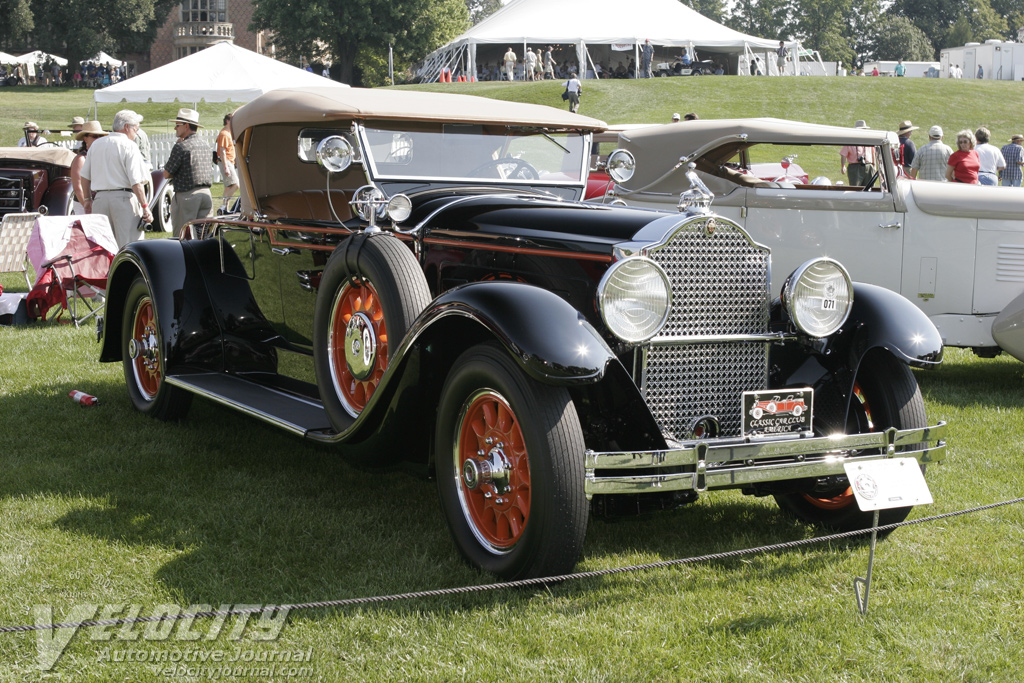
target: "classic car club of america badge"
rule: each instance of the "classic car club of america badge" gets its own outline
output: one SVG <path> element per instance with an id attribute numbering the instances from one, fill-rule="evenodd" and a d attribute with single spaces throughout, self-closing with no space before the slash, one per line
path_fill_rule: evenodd
<path id="1" fill-rule="evenodd" d="M 813 388 L 799 388 L 780 390 L 750 391 L 743 393 L 742 429 L 744 436 L 767 436 L 781 434 L 808 432 L 812 431 L 813 397 Z"/>

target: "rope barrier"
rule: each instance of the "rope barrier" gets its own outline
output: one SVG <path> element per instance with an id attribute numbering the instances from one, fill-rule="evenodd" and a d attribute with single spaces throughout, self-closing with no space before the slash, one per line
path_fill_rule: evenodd
<path id="1" fill-rule="evenodd" d="M 281 610 L 295 611 L 304 609 L 331 608 L 390 602 L 538 586 L 590 578 L 709 562 L 802 547 L 870 534 L 874 531 L 884 533 L 900 527 L 927 523 L 1024 502 L 1023 497 L 977 507 L 870 528 L 763 546 L 664 561 L 554 576 L 478 585 L 420 591 L 388 595 L 280 605 L 270 605 L 254 608 L 206 611 L 154 616 L 82 621 L 83 622 L 6 626 L 0 626 L 0 633 L 28 632 L 33 631 L 157 622 L 162 621 L 277 612 Z"/>

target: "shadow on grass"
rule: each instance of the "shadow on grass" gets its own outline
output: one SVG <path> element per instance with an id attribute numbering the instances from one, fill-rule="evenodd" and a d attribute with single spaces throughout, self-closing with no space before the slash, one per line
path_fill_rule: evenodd
<path id="1" fill-rule="evenodd" d="M 960 407 L 975 405 L 983 405 L 987 407 L 1016 408 L 1024 404 L 1024 364 L 1005 353 L 993 359 L 978 358 L 969 350 L 948 348 L 946 352 L 946 362 L 934 369 L 914 372 L 925 400 L 934 400 Z"/>
<path id="2" fill-rule="evenodd" d="M 347 466 L 337 449 L 312 445 L 230 410 L 197 398 L 182 423 L 162 423 L 137 414 L 130 406 L 118 366 L 102 366 L 104 378 L 56 378 L 42 391 L 0 396 L 0 413 L 24 427 L 2 437 L 0 496 L 13 499 L 55 496 L 67 510 L 53 524 L 70 537 L 70 546 L 91 554 L 78 559 L 84 567 L 134 575 L 133 584 L 145 584 L 147 570 L 179 604 L 286 603 L 340 599 L 488 583 L 494 579 L 463 564 L 447 530 L 433 483 L 401 471 L 367 472 Z M 811 535 L 811 530 L 784 517 L 773 504 L 726 493 L 679 510 L 612 522 L 592 520 L 580 569 L 688 557 L 783 542 Z M 832 554 L 801 550 L 787 562 L 757 564 L 758 573 L 791 574 L 843 559 Z M 485 604 L 523 599 L 505 592 L 463 596 L 456 605 Z M 717 570 L 741 580 L 751 571 L 749 563 L 735 558 L 714 563 Z M 71 389 L 84 389 L 100 397 L 101 405 L 84 409 L 66 397 Z M 450 609 L 451 602 L 426 600 L 415 603 L 417 609 Z M 566 592 L 589 591 L 588 582 L 555 587 Z M 102 540 L 102 545 L 77 542 L 75 536 Z M 409 602 L 385 609 L 408 610 Z"/>

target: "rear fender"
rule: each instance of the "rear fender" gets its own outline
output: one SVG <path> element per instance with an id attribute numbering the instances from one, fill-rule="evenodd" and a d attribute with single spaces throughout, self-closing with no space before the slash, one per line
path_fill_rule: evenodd
<path id="1" fill-rule="evenodd" d="M 274 338 L 274 334 L 255 302 L 246 279 L 221 272 L 218 240 L 191 240 L 158 239 L 133 242 L 125 246 L 114 259 L 108 279 L 107 310 L 101 343 L 100 360 L 105 362 L 122 360 L 121 345 L 125 298 L 132 281 L 141 274 L 153 295 L 161 331 L 166 372 L 172 373 L 185 367 L 200 370 L 225 370 L 229 364 L 234 371 L 276 371 L 276 356 L 266 342 Z"/>

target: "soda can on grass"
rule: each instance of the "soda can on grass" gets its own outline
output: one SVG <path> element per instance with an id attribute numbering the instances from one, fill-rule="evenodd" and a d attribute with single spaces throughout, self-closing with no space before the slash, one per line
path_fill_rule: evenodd
<path id="1" fill-rule="evenodd" d="M 81 406 L 91 406 L 98 405 L 99 399 L 96 397 L 77 390 L 69 391 L 69 397 Z"/>

